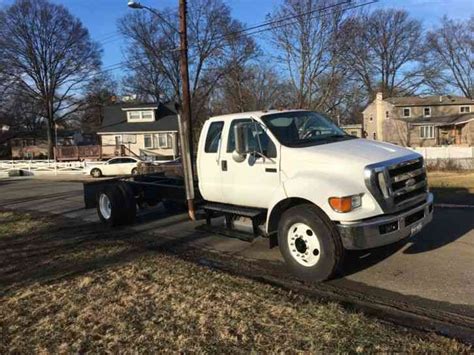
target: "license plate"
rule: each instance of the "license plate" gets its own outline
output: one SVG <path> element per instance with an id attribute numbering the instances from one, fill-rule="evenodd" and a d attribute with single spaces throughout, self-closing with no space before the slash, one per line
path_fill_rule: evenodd
<path id="1" fill-rule="evenodd" d="M 423 225 L 422 223 L 419 223 L 417 224 L 410 228 L 412 229 L 411 230 L 410 235 L 412 236 L 419 232 L 422 229 Z"/>

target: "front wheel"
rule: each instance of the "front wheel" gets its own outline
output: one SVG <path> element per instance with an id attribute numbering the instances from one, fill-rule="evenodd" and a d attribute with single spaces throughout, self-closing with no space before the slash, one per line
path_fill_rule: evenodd
<path id="1" fill-rule="evenodd" d="M 344 251 L 340 238 L 332 223 L 320 209 L 313 205 L 306 204 L 293 207 L 284 212 L 280 221 L 278 229 L 278 239 L 280 250 L 290 270 L 299 278 L 308 281 L 324 281 L 333 277 L 341 264 Z"/>
<path id="2" fill-rule="evenodd" d="M 102 173 L 100 169 L 96 168 L 95 168 L 93 169 L 92 169 L 90 174 L 91 174 L 92 177 L 97 178 L 101 177 L 102 175 Z"/>
<path id="3" fill-rule="evenodd" d="M 131 175 L 134 176 L 138 175 L 138 169 L 137 168 L 133 168 L 131 172 Z"/>

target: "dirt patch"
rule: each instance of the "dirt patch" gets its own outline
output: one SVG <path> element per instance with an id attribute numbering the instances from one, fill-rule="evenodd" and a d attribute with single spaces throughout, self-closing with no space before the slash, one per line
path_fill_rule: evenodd
<path id="1" fill-rule="evenodd" d="M 10 229 L 0 229 L 0 283 L 3 291 L 0 306 L 0 352 L 39 352 L 128 351 L 153 352 L 162 350 L 173 351 L 238 352 L 261 351 L 267 352 L 300 351 L 426 351 L 451 352 L 468 351 L 469 348 L 453 340 L 431 334 L 418 334 L 346 310 L 336 304 L 320 302 L 282 289 L 218 271 L 165 254 L 153 243 L 157 233 L 152 237 L 125 229 L 110 231 L 96 224 L 85 225 L 59 218 L 52 220 L 45 217 L 9 213 L 0 215 L 10 225 Z"/>

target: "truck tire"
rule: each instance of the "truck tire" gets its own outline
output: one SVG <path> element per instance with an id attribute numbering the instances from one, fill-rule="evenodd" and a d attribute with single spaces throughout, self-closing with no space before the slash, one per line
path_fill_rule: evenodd
<path id="1" fill-rule="evenodd" d="M 123 194 L 120 188 L 116 185 L 109 185 L 104 188 L 97 196 L 97 212 L 100 219 L 103 223 L 108 225 L 112 227 L 117 226 L 124 224 L 124 209 L 125 199 Z"/>
<path id="2" fill-rule="evenodd" d="M 123 196 L 124 201 L 122 214 L 124 219 L 122 224 L 132 224 L 135 222 L 137 211 L 137 204 L 133 190 L 128 184 L 122 182 L 117 185 L 121 192 Z"/>
<path id="3" fill-rule="evenodd" d="M 314 205 L 306 204 L 293 207 L 284 212 L 278 226 L 278 240 L 280 250 L 291 272 L 301 279 L 307 281 L 324 281 L 329 279 L 334 276 L 341 264 L 344 252 L 343 246 L 337 231 L 332 223 L 322 211 Z"/>

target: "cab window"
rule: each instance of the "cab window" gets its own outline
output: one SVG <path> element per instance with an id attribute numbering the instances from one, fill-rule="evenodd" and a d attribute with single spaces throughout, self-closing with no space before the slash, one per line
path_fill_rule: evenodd
<path id="1" fill-rule="evenodd" d="M 250 125 L 251 133 L 249 137 L 249 147 L 256 151 L 260 151 L 260 144 L 262 148 L 261 153 L 267 157 L 272 158 L 276 158 L 276 148 L 274 144 L 262 127 L 257 123 Z M 254 122 L 250 119 L 237 119 L 232 121 L 230 128 L 227 145 L 227 152 L 229 153 L 235 151 L 235 125 L 242 123 L 250 123 Z"/>
<path id="2" fill-rule="evenodd" d="M 205 144 L 205 152 L 208 153 L 216 153 L 218 150 L 224 123 L 222 121 L 220 122 L 215 122 L 211 123 L 208 130 L 206 139 Z"/>

